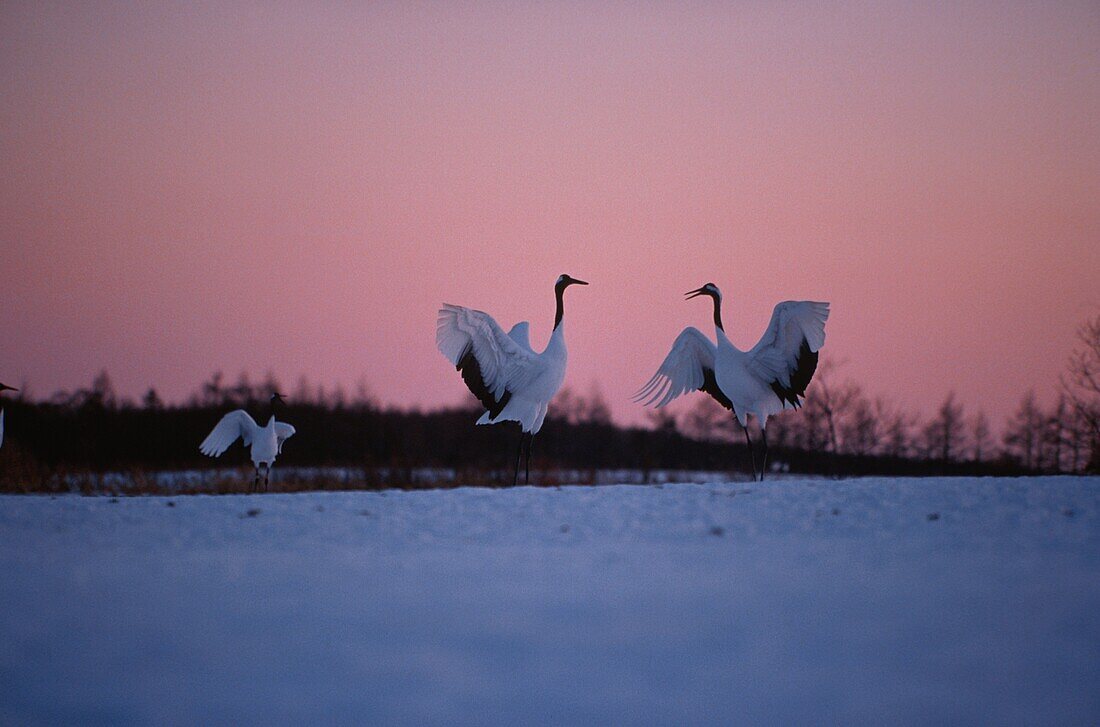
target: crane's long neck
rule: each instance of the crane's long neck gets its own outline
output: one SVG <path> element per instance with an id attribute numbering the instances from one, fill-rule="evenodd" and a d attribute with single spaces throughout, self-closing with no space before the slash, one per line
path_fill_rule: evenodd
<path id="1" fill-rule="evenodd" d="M 556 299 L 556 311 L 554 325 L 554 329 L 556 330 L 562 322 L 563 316 L 563 294 L 566 287 L 560 285 L 555 287 Z"/>
<path id="2" fill-rule="evenodd" d="M 716 328 L 725 332 L 721 318 L 721 297 L 717 295 L 712 295 L 713 305 L 713 318 Z"/>

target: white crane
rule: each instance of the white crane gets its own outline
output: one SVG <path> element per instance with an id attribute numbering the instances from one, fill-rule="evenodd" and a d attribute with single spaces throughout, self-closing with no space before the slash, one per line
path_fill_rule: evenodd
<path id="1" fill-rule="evenodd" d="M 243 441 L 244 446 L 250 448 L 250 455 L 255 468 L 255 477 L 250 491 L 258 491 L 260 482 L 260 466 L 264 465 L 263 490 L 267 491 L 271 467 L 282 450 L 283 443 L 297 432 L 289 423 L 275 421 L 275 403 L 286 404 L 281 395 L 275 392 L 271 398 L 271 415 L 266 425 L 262 427 L 242 408 L 226 413 L 200 445 L 200 451 L 207 456 L 218 457 L 239 438 Z"/>
<path id="2" fill-rule="evenodd" d="M 829 314 L 829 303 L 808 301 L 784 301 L 775 306 L 768 327 L 759 342 L 749 351 L 741 351 L 730 342 L 724 330 L 721 318 L 721 292 L 712 282 L 685 294 L 688 299 L 704 295 L 712 297 L 717 345 L 695 327 L 688 327 L 676 338 L 670 351 L 656 373 L 636 395 L 635 400 L 647 405 L 663 406 L 682 394 L 695 390 L 704 391 L 733 413 L 744 431 L 752 462 L 754 481 L 757 475 L 755 457 L 747 426 L 748 414 L 755 416 L 760 426 L 764 450 L 760 473 L 762 481 L 767 459 L 766 423 L 768 417 L 785 409 L 798 408 L 817 366 L 819 350 L 825 343 L 824 327 Z"/>
<path id="3" fill-rule="evenodd" d="M 525 481 L 529 483 L 529 472 L 531 441 L 543 424 L 548 405 L 563 383 L 567 361 L 563 324 L 563 293 L 571 285 L 589 285 L 584 281 L 561 274 L 555 283 L 556 311 L 553 332 L 545 349 L 540 353 L 534 352 L 529 343 L 529 323 L 519 322 L 506 334 L 492 317 L 484 312 L 445 303 L 438 313 L 436 340 L 438 349 L 458 370 L 469 389 L 487 410 L 476 424 L 491 424 L 507 421 L 517 421 L 522 428 L 513 483 L 517 483 L 520 458 L 526 452 Z"/>
<path id="4" fill-rule="evenodd" d="M 0 407 L 0 446 L 2 446 L 4 433 L 4 410 Z M 19 391 L 16 388 L 0 383 L 0 392 L 7 391 Z"/>

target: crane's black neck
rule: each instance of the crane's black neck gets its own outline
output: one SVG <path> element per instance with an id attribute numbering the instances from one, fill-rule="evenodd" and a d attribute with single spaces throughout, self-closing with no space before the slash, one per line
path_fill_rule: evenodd
<path id="1" fill-rule="evenodd" d="M 564 291 L 567 286 L 559 284 L 555 286 L 556 302 L 556 311 L 554 324 L 553 328 L 556 330 L 561 323 L 563 318 L 563 295 Z"/>
<path id="2" fill-rule="evenodd" d="M 714 323 L 717 328 L 724 331 L 723 324 L 721 318 L 721 299 L 719 295 L 713 294 L 711 295 L 713 302 L 714 310 L 713 315 Z"/>

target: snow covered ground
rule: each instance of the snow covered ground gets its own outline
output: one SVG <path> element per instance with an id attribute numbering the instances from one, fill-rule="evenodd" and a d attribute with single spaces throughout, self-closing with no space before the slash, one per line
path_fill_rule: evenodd
<path id="1" fill-rule="evenodd" d="M 1100 719 L 1100 478 L 807 481 L 725 484 L 316 493 L 283 495 L 110 498 L 0 496 L 0 724 L 271 724 L 290 723 L 521 724 L 912 723 L 1096 724 Z"/>

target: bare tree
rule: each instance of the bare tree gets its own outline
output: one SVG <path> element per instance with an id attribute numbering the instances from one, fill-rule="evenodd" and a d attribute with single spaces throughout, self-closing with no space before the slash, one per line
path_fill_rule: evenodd
<path id="1" fill-rule="evenodd" d="M 918 422 L 916 416 L 903 410 L 880 397 L 876 399 L 875 410 L 881 432 L 881 441 L 877 451 L 884 455 L 897 458 L 910 456 L 914 451 L 913 432 Z"/>
<path id="2" fill-rule="evenodd" d="M 552 419 L 558 419 L 568 421 L 575 420 L 579 407 L 577 400 L 577 396 L 573 391 L 571 387 L 563 386 L 549 404 L 548 409 L 548 417 Z"/>
<path id="3" fill-rule="evenodd" d="M 992 435 L 990 423 L 984 411 L 979 410 L 970 420 L 971 440 L 973 456 L 974 461 L 981 462 L 987 458 L 992 448 Z"/>
<path id="4" fill-rule="evenodd" d="M 1056 472 L 1063 472 L 1063 457 L 1067 442 L 1067 436 L 1070 426 L 1071 407 L 1063 392 L 1059 397 L 1054 407 L 1045 418 L 1040 443 L 1040 454 L 1038 458 L 1040 468 Z"/>
<path id="5" fill-rule="evenodd" d="M 694 405 L 680 417 L 680 430 L 686 435 L 692 438 L 705 441 L 734 441 L 735 427 L 739 430 L 732 412 L 724 408 L 709 396 L 695 397 Z"/>
<path id="6" fill-rule="evenodd" d="M 1093 443 L 1093 433 L 1089 423 L 1086 418 L 1076 406 L 1071 406 L 1069 413 L 1069 422 L 1066 432 L 1066 443 L 1067 471 L 1077 474 L 1084 473 L 1089 463 L 1089 457 Z"/>
<path id="7" fill-rule="evenodd" d="M 1100 314 L 1079 327 L 1077 334 L 1079 345 L 1070 358 L 1067 374 L 1063 378 L 1062 385 L 1075 411 L 1076 417 L 1088 436 L 1088 457 L 1086 469 L 1093 472 L 1100 472 Z"/>
<path id="8" fill-rule="evenodd" d="M 802 409 L 801 414 L 793 424 L 792 431 L 793 431 L 792 442 L 796 447 L 806 450 L 828 450 L 832 441 L 830 437 L 828 419 L 825 407 L 815 398 L 808 398 Z"/>
<path id="9" fill-rule="evenodd" d="M 331 404 L 334 409 L 342 409 L 346 408 L 348 399 L 346 392 L 342 384 L 337 383 L 334 388 L 331 397 Z"/>
<path id="10" fill-rule="evenodd" d="M 863 395 L 859 387 L 852 384 L 852 397 L 849 410 L 841 420 L 840 429 L 844 450 L 848 453 L 862 456 L 872 454 L 879 444 L 881 423 L 878 417 L 875 405 Z"/>
<path id="11" fill-rule="evenodd" d="M 280 383 L 272 371 L 266 372 L 262 383 L 258 386 L 253 388 L 253 394 L 254 398 L 264 401 L 269 400 L 272 395 L 277 392 L 282 393 L 282 388 Z"/>
<path id="12" fill-rule="evenodd" d="M 312 395 L 310 382 L 307 377 L 303 374 L 298 379 L 292 394 L 294 401 L 300 404 L 312 403 L 311 398 Z"/>
<path id="13" fill-rule="evenodd" d="M 943 462 L 949 462 L 961 451 L 964 432 L 963 407 L 956 400 L 955 394 L 952 390 L 947 396 L 938 409 L 935 418 L 927 424 L 924 430 L 926 450 L 929 456 L 936 458 Z"/>
<path id="14" fill-rule="evenodd" d="M 589 423 L 604 425 L 608 425 L 612 422 L 610 409 L 604 397 L 601 389 L 597 383 L 593 383 L 586 401 L 585 421 Z"/>
<path id="15" fill-rule="evenodd" d="M 243 370 L 238 377 L 237 383 L 232 388 L 231 393 L 232 401 L 238 406 L 245 407 L 253 402 L 253 390 L 248 372 Z"/>
<path id="16" fill-rule="evenodd" d="M 226 391 L 223 384 L 224 374 L 220 371 L 215 371 L 207 381 L 202 384 L 201 391 L 200 401 L 203 406 L 219 406 L 224 403 L 226 396 Z"/>
<path id="17" fill-rule="evenodd" d="M 652 426 L 654 430 L 672 433 L 677 432 L 677 424 L 676 417 L 666 409 L 663 408 L 659 409 L 646 409 L 646 417 Z"/>
<path id="18" fill-rule="evenodd" d="M 563 387 L 549 404 L 548 416 L 573 424 L 583 418 L 585 405 L 582 397 L 569 387 Z"/>
<path id="19" fill-rule="evenodd" d="M 789 414 L 788 412 L 782 412 L 770 418 L 767 427 L 767 436 L 770 447 L 783 448 L 798 448 L 802 418 L 800 413 Z M 727 411 L 725 423 L 728 435 L 732 442 L 735 433 L 739 428 L 731 412 Z"/>
<path id="20" fill-rule="evenodd" d="M 163 402 L 154 387 L 150 387 L 142 398 L 142 406 L 148 410 L 161 410 L 164 406 Z"/>
<path id="21" fill-rule="evenodd" d="M 564 420 L 571 424 L 593 423 L 598 424 L 610 424 L 611 420 L 610 410 L 598 386 L 594 384 L 588 397 L 578 394 L 568 387 L 563 388 L 551 402 L 549 412 L 551 417 Z"/>
<path id="22" fill-rule="evenodd" d="M 813 387 L 803 408 L 803 421 L 806 437 L 805 446 L 810 449 L 820 449 L 823 443 L 833 454 L 840 451 L 842 419 L 849 414 L 853 403 L 860 394 L 859 387 L 852 381 L 836 382 L 836 365 L 830 360 L 818 367 Z"/>
<path id="23" fill-rule="evenodd" d="M 1043 419 L 1043 415 L 1037 403 L 1035 393 L 1032 389 L 1025 395 L 1015 413 L 1008 423 L 1004 436 L 1005 451 L 1027 470 L 1032 470 L 1038 467 L 1038 455 Z"/>

